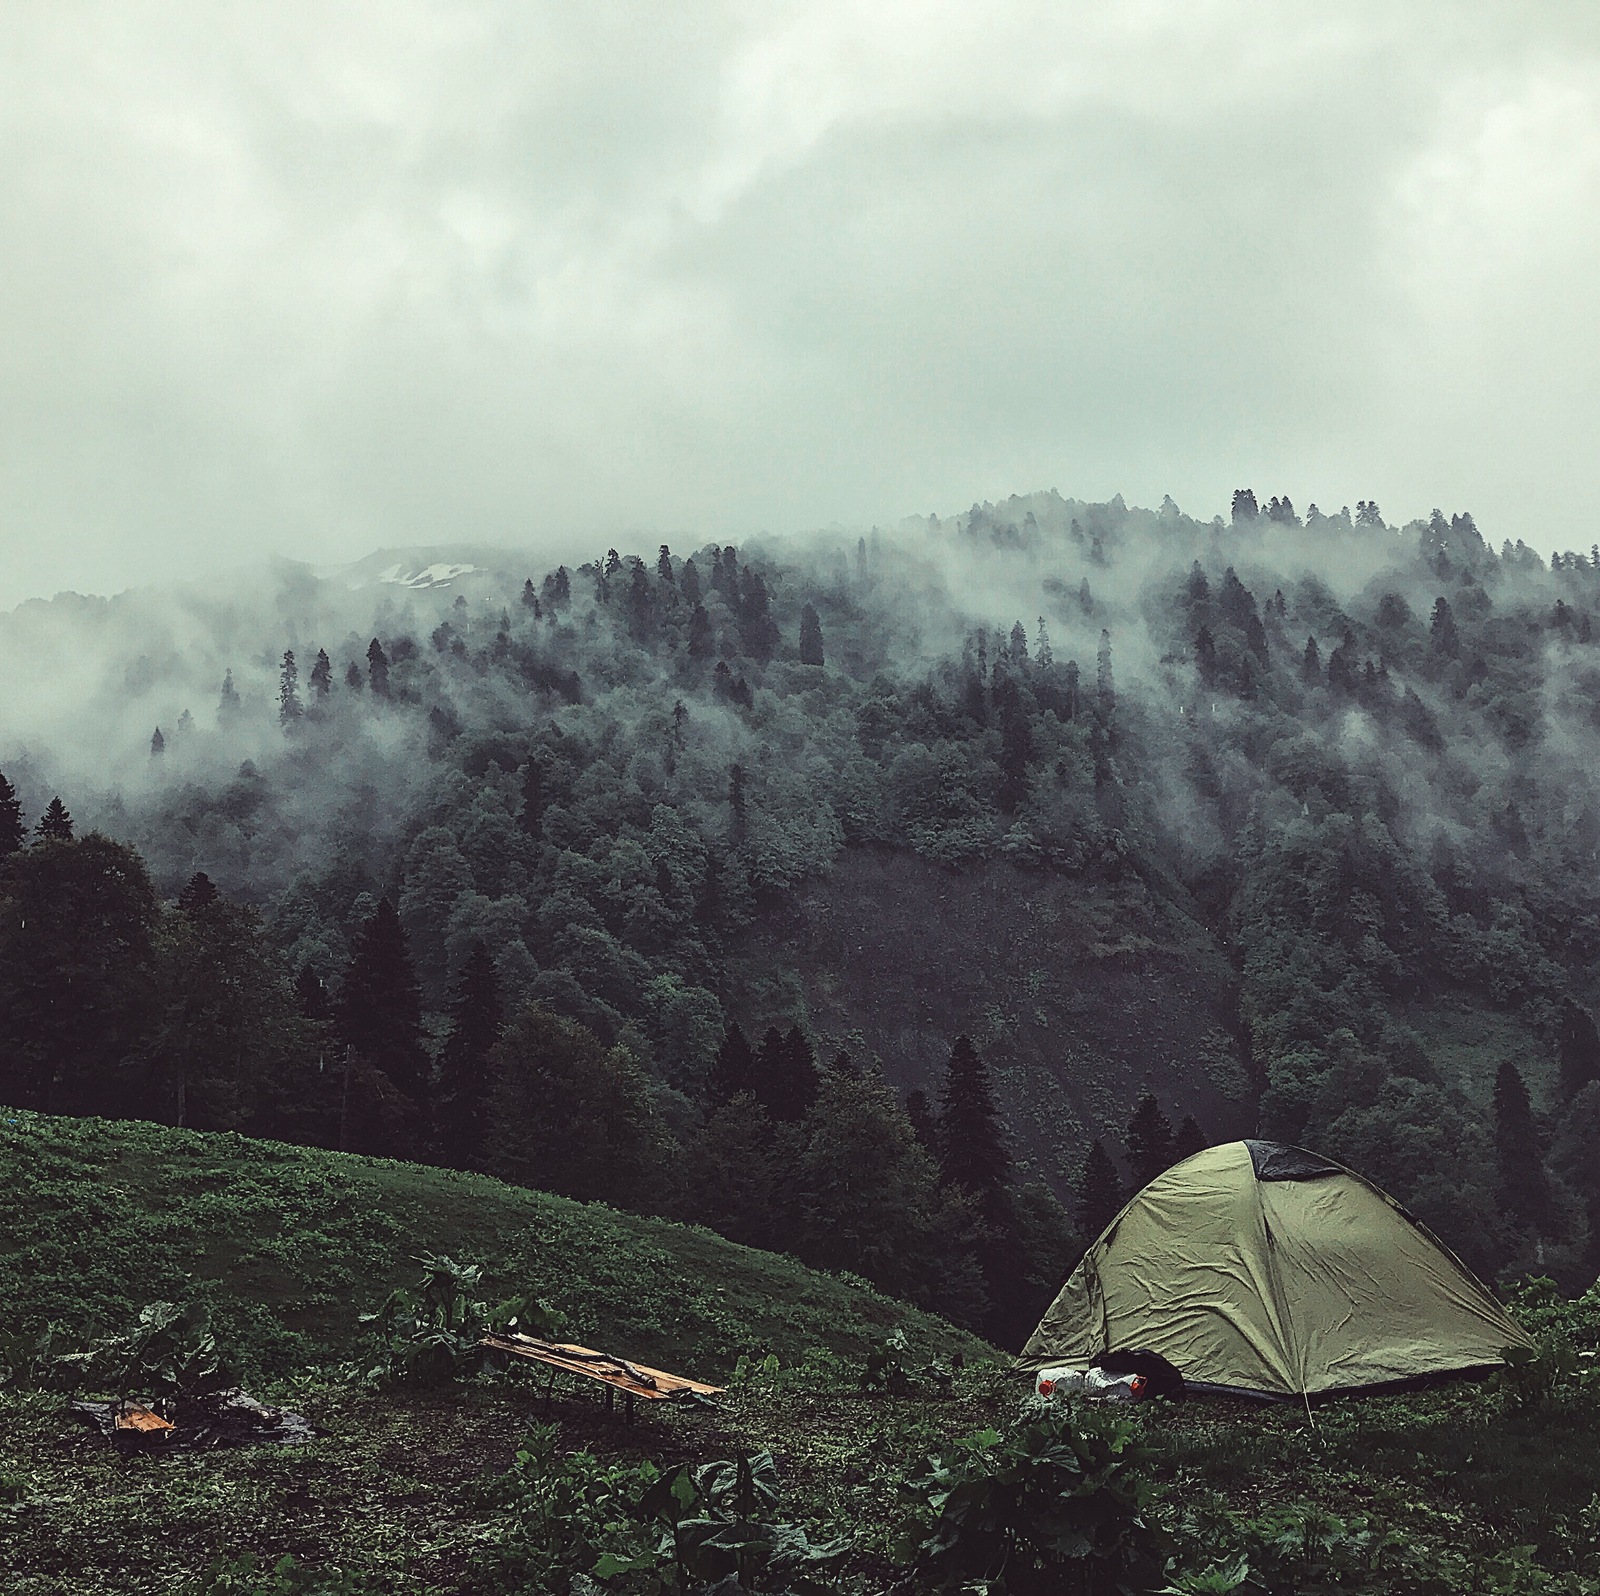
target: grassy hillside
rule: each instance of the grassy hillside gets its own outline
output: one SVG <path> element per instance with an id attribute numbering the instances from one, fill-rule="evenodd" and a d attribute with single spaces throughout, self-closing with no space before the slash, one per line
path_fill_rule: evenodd
<path id="1" fill-rule="evenodd" d="M 817 1274 L 785 1258 L 734 1245 L 708 1232 L 586 1205 L 457 1172 L 143 1123 L 65 1119 L 5 1110 L 0 1124 L 0 1322 L 20 1330 L 44 1325 L 120 1327 L 147 1300 L 202 1298 L 211 1304 L 219 1339 L 247 1372 L 264 1375 L 349 1358 L 361 1344 L 356 1317 L 416 1273 L 412 1259 L 430 1250 L 482 1262 L 491 1292 L 533 1292 L 566 1314 L 573 1338 L 713 1379 L 727 1375 L 740 1353 L 774 1354 L 787 1364 L 814 1346 L 858 1357 L 898 1326 L 924 1351 L 982 1353 L 984 1343 L 861 1285 Z"/>

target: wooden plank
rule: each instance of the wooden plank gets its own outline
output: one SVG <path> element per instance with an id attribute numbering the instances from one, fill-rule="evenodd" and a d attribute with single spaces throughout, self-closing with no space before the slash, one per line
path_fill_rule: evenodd
<path id="1" fill-rule="evenodd" d="M 573 1344 L 547 1342 L 514 1333 L 485 1335 L 479 1344 L 491 1349 L 537 1362 L 552 1368 L 590 1378 L 645 1400 L 667 1400 L 687 1391 L 708 1395 L 721 1394 L 724 1389 Z"/>

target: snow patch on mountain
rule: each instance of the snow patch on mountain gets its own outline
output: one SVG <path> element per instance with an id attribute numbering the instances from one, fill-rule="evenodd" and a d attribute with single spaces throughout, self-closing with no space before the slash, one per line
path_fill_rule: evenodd
<path id="1" fill-rule="evenodd" d="M 376 583 L 398 585 L 414 590 L 424 590 L 449 586 L 460 578 L 477 570 L 474 564 L 434 563 L 420 569 L 396 562 L 375 577 Z"/>

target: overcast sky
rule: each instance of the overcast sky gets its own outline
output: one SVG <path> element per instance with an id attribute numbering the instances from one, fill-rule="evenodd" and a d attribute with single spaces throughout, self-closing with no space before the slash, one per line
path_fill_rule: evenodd
<path id="1" fill-rule="evenodd" d="M 3 0 L 0 61 L 0 605 L 67 587 L 101 592 L 270 550 L 317 561 L 359 557 L 377 546 L 460 539 L 534 542 L 570 557 L 613 542 L 883 521 L 1039 488 L 1217 513 L 1239 484 L 1331 507 L 1376 495 L 1389 518 L 1469 507 L 1488 535 L 1561 546 L 1593 542 L 1600 425 L 1600 5 L 1188 0 L 605 4 L 605 0 L 225 4 Z"/>

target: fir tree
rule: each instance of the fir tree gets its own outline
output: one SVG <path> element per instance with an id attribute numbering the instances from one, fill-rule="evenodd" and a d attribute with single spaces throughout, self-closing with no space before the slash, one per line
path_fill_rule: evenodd
<path id="1" fill-rule="evenodd" d="M 571 577 L 564 564 L 545 576 L 541 584 L 542 606 L 553 615 L 570 607 L 571 591 Z"/>
<path id="2" fill-rule="evenodd" d="M 195 872 L 180 892 L 177 902 L 180 911 L 192 917 L 218 901 L 220 894 L 209 876 L 204 872 Z"/>
<path id="3" fill-rule="evenodd" d="M 1082 1175 L 1075 1191 L 1074 1216 L 1081 1234 L 1091 1240 L 1097 1238 L 1119 1213 L 1126 1199 L 1124 1188 L 1115 1166 L 1100 1141 L 1096 1140 L 1090 1148 Z"/>
<path id="4" fill-rule="evenodd" d="M 43 840 L 72 841 L 74 836 L 72 817 L 58 796 L 53 796 L 36 828 L 36 835 Z"/>
<path id="5" fill-rule="evenodd" d="M 474 1169 L 482 1164 L 490 1086 L 490 1054 L 501 1033 L 504 1019 L 497 972 L 483 940 L 475 940 L 450 1001 L 451 1028 L 441 1052 L 435 1124 L 438 1147 L 445 1162 L 455 1168 Z"/>
<path id="6" fill-rule="evenodd" d="M 1495 1142 L 1499 1177 L 1498 1205 L 1511 1220 L 1540 1233 L 1549 1233 L 1552 1213 L 1551 1196 L 1544 1168 L 1529 1096 L 1520 1072 L 1510 1060 L 1504 1060 L 1497 1071 L 1493 1097 Z"/>
<path id="7" fill-rule="evenodd" d="M 796 1022 L 785 1035 L 774 1026 L 766 1031 L 755 1065 L 755 1095 L 775 1124 L 795 1124 L 804 1119 L 816 1097 L 819 1078 L 812 1047 Z"/>
<path id="8" fill-rule="evenodd" d="M 1102 628 L 1097 655 L 1097 703 L 1102 718 L 1109 721 L 1115 709 L 1116 702 L 1111 641 L 1109 631 Z"/>
<path id="9" fill-rule="evenodd" d="M 1590 1083 L 1600 1078 L 1600 1034 L 1590 1013 L 1568 996 L 1563 1003 L 1557 1038 L 1560 1067 L 1560 1086 L 1563 1098 L 1569 1102 Z"/>
<path id="10" fill-rule="evenodd" d="M 1037 664 L 1044 669 L 1053 666 L 1053 651 L 1045 617 L 1039 616 L 1037 624 L 1035 655 Z"/>
<path id="11" fill-rule="evenodd" d="M 193 729 L 193 717 L 189 709 L 185 708 L 180 715 L 177 724 L 177 732 L 180 739 L 186 738 Z"/>
<path id="12" fill-rule="evenodd" d="M 693 610 L 701 605 L 703 596 L 699 571 L 692 557 L 684 561 L 680 574 L 680 589 L 684 603 Z"/>
<path id="13" fill-rule="evenodd" d="M 353 693 L 359 694 L 363 689 L 365 684 L 365 678 L 359 664 L 353 660 L 347 664 L 345 675 L 346 688 Z"/>
<path id="14" fill-rule="evenodd" d="M 804 665 L 820 667 L 824 664 L 824 643 L 819 617 L 814 607 L 808 602 L 802 607 L 799 643 L 800 662 Z"/>
<path id="15" fill-rule="evenodd" d="M 325 650 L 319 649 L 308 679 L 315 696 L 315 700 L 319 702 L 327 698 L 331 690 L 331 662 Z"/>
<path id="16" fill-rule="evenodd" d="M 675 582 L 672 561 L 669 546 L 664 543 L 659 546 L 657 565 L 657 577 L 662 585 L 668 587 L 675 587 Z"/>
<path id="17" fill-rule="evenodd" d="M 159 726 L 157 726 L 152 736 L 150 746 L 150 754 L 152 758 L 158 758 L 164 754 L 166 744 L 166 740 Z"/>
<path id="18" fill-rule="evenodd" d="M 287 730 L 295 726 L 304 714 L 298 691 L 298 667 L 292 650 L 286 650 L 282 658 L 280 672 L 279 707 L 280 724 Z"/>
<path id="19" fill-rule="evenodd" d="M 1157 1177 L 1173 1164 L 1175 1155 L 1174 1137 L 1170 1123 L 1162 1112 L 1153 1093 L 1146 1091 L 1140 1098 L 1128 1127 L 1126 1141 L 1137 1184 L 1141 1187 Z"/>
<path id="20" fill-rule="evenodd" d="M 1203 625 L 1197 631 L 1195 639 L 1195 661 L 1197 672 L 1203 685 L 1209 688 L 1215 686 L 1219 677 L 1219 664 L 1214 638 L 1209 628 Z"/>
<path id="21" fill-rule="evenodd" d="M 994 1224 L 1009 1217 L 1008 1191 L 1012 1166 L 995 1103 L 988 1067 L 967 1035 L 955 1039 L 941 1087 L 938 1123 L 939 1166 L 944 1183 L 973 1193 L 987 1222 Z"/>
<path id="22" fill-rule="evenodd" d="M 1460 641 L 1452 609 L 1447 599 L 1441 595 L 1436 600 L 1430 624 L 1430 648 L 1432 653 L 1443 658 L 1454 659 L 1459 656 Z"/>
<path id="23" fill-rule="evenodd" d="M 535 618 L 539 618 L 540 606 L 540 601 L 530 576 L 525 581 L 521 596 L 521 603 L 523 607 L 533 613 Z"/>
<path id="24" fill-rule="evenodd" d="M 766 583 L 758 571 L 750 571 L 745 577 L 739 610 L 741 643 L 744 652 L 752 658 L 763 662 L 771 659 L 778 644 L 778 630 L 770 612 L 770 602 Z"/>
<path id="25" fill-rule="evenodd" d="M 389 660 L 378 639 L 374 636 L 369 645 L 367 656 L 370 685 L 375 696 L 383 697 L 389 696 Z"/>
<path id="26" fill-rule="evenodd" d="M 0 772 L 0 859 L 12 855 L 20 851 L 24 845 L 26 833 L 19 800 L 13 784 Z"/>
<path id="27" fill-rule="evenodd" d="M 1174 1137 L 1173 1152 L 1174 1163 L 1181 1162 L 1206 1148 L 1208 1144 L 1202 1131 L 1193 1116 L 1185 1116 Z"/>
<path id="28" fill-rule="evenodd" d="M 341 1042 L 387 1077 L 395 1088 L 414 1103 L 420 1102 L 427 1059 L 422 1046 L 422 1016 L 420 992 L 405 933 L 393 904 L 385 896 L 357 934 L 352 958 L 339 993 L 337 1019 Z"/>
<path id="29" fill-rule="evenodd" d="M 703 603 L 696 602 L 691 614 L 688 642 L 688 652 L 691 658 L 703 660 L 711 657 L 715 651 L 714 635 L 709 615 Z"/>
<path id="30" fill-rule="evenodd" d="M 523 768 L 521 811 L 518 818 L 521 828 L 526 835 L 535 838 L 542 837 L 543 819 L 546 805 L 543 770 L 537 758 L 530 754 Z"/>
<path id="31" fill-rule="evenodd" d="M 222 727 L 234 724 L 238 719 L 242 709 L 242 702 L 235 686 L 231 669 L 227 669 L 221 686 L 218 707 L 218 722 Z"/>
<path id="32" fill-rule="evenodd" d="M 1315 636 L 1308 635 L 1301 665 L 1301 678 L 1308 685 L 1314 686 L 1320 684 L 1322 677 L 1320 655 Z"/>
<path id="33" fill-rule="evenodd" d="M 754 1094 L 756 1082 L 756 1066 L 755 1055 L 741 1028 L 735 1022 L 727 1027 L 711 1070 L 709 1085 L 712 1101 L 719 1105 L 727 1103 L 740 1094 Z"/>

